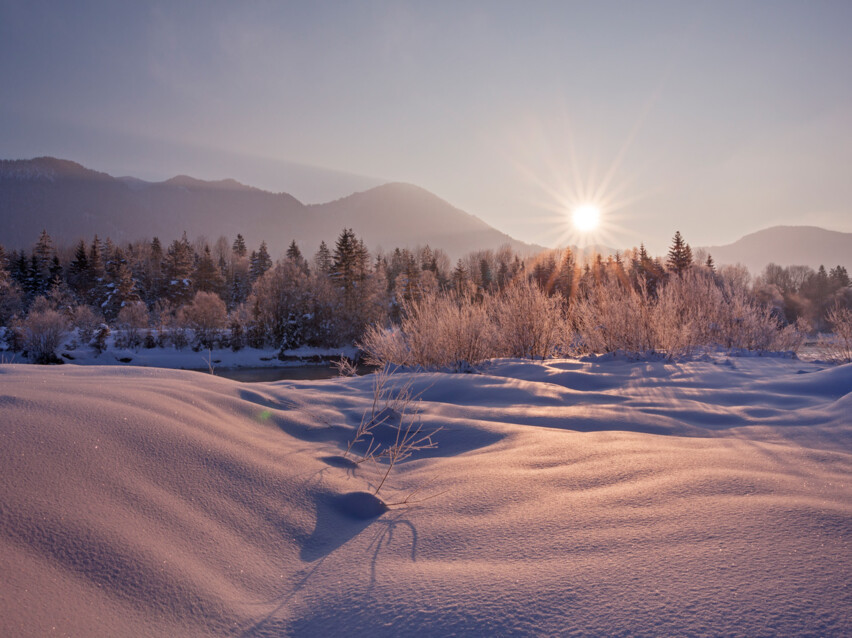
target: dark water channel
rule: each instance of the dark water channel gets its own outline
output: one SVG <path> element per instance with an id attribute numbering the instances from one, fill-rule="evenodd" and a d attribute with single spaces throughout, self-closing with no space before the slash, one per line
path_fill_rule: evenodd
<path id="1" fill-rule="evenodd" d="M 339 376 L 337 369 L 330 364 L 321 364 L 306 366 L 247 368 L 222 369 L 216 368 L 214 372 L 216 376 L 246 383 L 261 382 L 270 382 L 284 380 L 315 380 L 330 379 Z M 371 373 L 375 369 L 367 366 L 358 366 L 357 374 L 361 375 Z"/>

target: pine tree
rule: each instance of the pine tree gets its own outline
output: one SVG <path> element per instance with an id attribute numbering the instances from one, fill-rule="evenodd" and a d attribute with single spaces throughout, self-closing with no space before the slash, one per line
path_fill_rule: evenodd
<path id="1" fill-rule="evenodd" d="M 333 262 L 331 254 L 325 242 L 321 241 L 319 248 L 314 257 L 314 262 L 316 271 L 327 275 L 330 274 L 332 268 Z"/>
<path id="2" fill-rule="evenodd" d="M 148 259 L 144 271 L 141 287 L 145 297 L 145 301 L 151 306 L 163 296 L 165 287 L 164 274 L 164 255 L 162 245 L 158 237 L 155 236 L 150 243 Z"/>
<path id="3" fill-rule="evenodd" d="M 67 277 L 69 285 L 79 297 L 84 298 L 86 297 L 90 284 L 90 278 L 88 258 L 84 240 L 80 240 L 75 249 L 74 257 L 70 263 L 68 269 Z"/>
<path id="4" fill-rule="evenodd" d="M 831 269 L 829 273 L 829 279 L 831 282 L 833 287 L 837 289 L 846 288 L 850 286 L 850 278 L 845 267 L 838 265 L 836 267 Z"/>
<path id="5" fill-rule="evenodd" d="M 49 288 L 52 277 L 51 274 L 51 267 L 53 264 L 53 259 L 56 255 L 54 246 L 52 240 L 46 231 L 47 230 L 43 230 L 33 250 L 31 257 L 28 282 L 26 289 L 27 294 L 31 299 L 37 296 L 45 295 Z"/>
<path id="6" fill-rule="evenodd" d="M 58 256 L 54 253 L 49 270 L 49 288 L 52 289 L 56 288 L 64 282 L 63 273 L 63 269 Z"/>
<path id="7" fill-rule="evenodd" d="M 116 318 L 123 307 L 130 303 L 140 301 L 137 284 L 122 252 L 116 249 L 110 262 L 108 289 L 107 296 L 101 306 L 106 319 L 112 321 Z"/>
<path id="8" fill-rule="evenodd" d="M 250 271 L 251 281 L 253 282 L 260 278 L 261 276 L 271 268 L 273 264 L 268 252 L 267 246 L 265 241 L 262 241 L 258 251 L 253 251 L 250 266 Z"/>
<path id="9" fill-rule="evenodd" d="M 247 253 L 247 249 L 245 241 L 241 234 L 237 234 L 237 235 L 232 247 L 233 253 L 239 257 L 245 257 Z"/>
<path id="10" fill-rule="evenodd" d="M 303 256 L 295 240 L 292 240 L 286 252 L 286 257 L 296 265 L 306 276 L 309 272 L 309 268 L 306 260 Z"/>
<path id="11" fill-rule="evenodd" d="M 193 274 L 193 279 L 196 291 L 203 291 L 217 294 L 221 294 L 224 285 L 224 281 L 218 267 L 214 264 L 209 245 L 205 244 L 204 249 Z"/>
<path id="12" fill-rule="evenodd" d="M 37 297 L 46 294 L 47 282 L 43 276 L 40 266 L 40 262 L 34 252 L 30 257 L 30 261 L 27 270 L 27 275 L 23 289 L 28 300 L 31 301 Z"/>
<path id="13" fill-rule="evenodd" d="M 716 271 L 715 263 L 712 257 L 712 255 L 708 254 L 705 264 L 705 267 L 711 271 L 711 272 L 715 273 Z"/>
<path id="14" fill-rule="evenodd" d="M 457 293 L 464 293 L 469 286 L 469 278 L 467 270 L 462 259 L 459 259 L 451 275 L 451 283 L 452 287 Z"/>
<path id="15" fill-rule="evenodd" d="M 672 245 L 668 253 L 667 266 L 669 270 L 680 276 L 685 271 L 692 266 L 693 261 L 691 248 L 684 241 L 679 231 L 675 232 Z"/>
<path id="16" fill-rule="evenodd" d="M 27 280 L 29 276 L 29 261 L 25 252 L 22 249 L 20 252 L 10 255 L 10 273 L 13 279 L 22 290 L 26 285 Z"/>
<path id="17" fill-rule="evenodd" d="M 182 305 L 190 300 L 193 293 L 192 278 L 195 262 L 195 253 L 188 241 L 185 232 L 180 240 L 174 240 L 167 250 L 163 263 L 163 268 L 165 276 L 164 289 L 164 296 L 170 302 L 176 305 Z"/>
<path id="18" fill-rule="evenodd" d="M 344 229 L 338 238 L 335 247 L 330 275 L 332 279 L 339 287 L 343 294 L 345 309 L 350 312 L 356 309 L 359 301 L 358 286 L 366 277 L 369 260 L 369 254 L 363 242 L 357 239 L 352 229 Z"/>

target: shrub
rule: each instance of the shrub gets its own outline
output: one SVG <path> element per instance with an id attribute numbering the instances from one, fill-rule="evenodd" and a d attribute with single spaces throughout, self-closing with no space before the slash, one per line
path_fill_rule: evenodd
<path id="1" fill-rule="evenodd" d="M 65 317 L 57 311 L 50 308 L 29 313 L 21 325 L 23 349 L 34 363 L 45 364 L 58 362 L 55 351 L 61 344 L 67 330 L 67 325 Z"/>
<path id="2" fill-rule="evenodd" d="M 522 277 L 509 285 L 503 293 L 491 299 L 491 312 L 495 325 L 497 336 L 496 343 L 504 356 L 512 357 L 545 359 L 553 355 L 568 336 L 562 310 L 561 298 L 545 294 L 537 284 Z"/>
<path id="3" fill-rule="evenodd" d="M 214 293 L 199 291 L 190 303 L 183 307 L 179 313 L 179 322 L 193 330 L 195 334 L 195 345 L 207 348 L 212 348 L 219 337 L 220 332 L 226 325 L 227 314 L 225 305 L 219 296 Z"/>
<path id="4" fill-rule="evenodd" d="M 828 360 L 840 363 L 852 362 L 852 309 L 842 306 L 838 303 L 827 312 L 827 319 L 833 330 L 833 336 L 821 339 L 820 346 L 825 356 Z"/>
<path id="5" fill-rule="evenodd" d="M 139 301 L 129 303 L 122 307 L 117 317 L 116 326 L 122 332 L 116 339 L 116 346 L 126 348 L 138 348 L 143 343 L 142 331 L 148 328 L 149 322 L 149 317 L 147 309 L 143 302 Z"/>
<path id="6" fill-rule="evenodd" d="M 621 349 L 633 352 L 644 352 L 653 350 L 656 344 L 652 300 L 644 287 L 639 292 L 615 278 L 605 280 L 587 290 L 571 307 L 570 320 L 577 337 L 576 344 L 580 352 L 609 352 Z"/>
<path id="7" fill-rule="evenodd" d="M 425 293 L 421 299 L 404 303 L 399 327 L 381 328 L 374 326 L 367 329 L 358 345 L 365 353 L 366 363 L 373 365 L 383 365 L 387 363 L 418 366 L 427 369 L 451 368 L 459 370 L 497 355 L 494 345 L 494 326 L 485 304 L 444 294 L 434 293 Z"/>
<path id="8" fill-rule="evenodd" d="M 94 331 L 89 344 L 95 351 L 97 356 L 101 354 L 107 349 L 107 340 L 110 334 L 110 329 L 106 323 L 101 323 Z"/>
<path id="9" fill-rule="evenodd" d="M 83 305 L 78 305 L 71 309 L 71 326 L 77 331 L 77 335 L 81 343 L 89 343 L 92 339 L 96 331 L 103 321 L 103 318 L 98 316 L 89 306 Z"/>

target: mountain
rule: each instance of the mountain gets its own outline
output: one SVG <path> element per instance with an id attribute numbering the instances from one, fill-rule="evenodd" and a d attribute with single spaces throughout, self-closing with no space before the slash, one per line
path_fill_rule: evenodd
<path id="1" fill-rule="evenodd" d="M 541 248 L 514 239 L 425 190 L 409 184 L 390 183 L 323 204 L 306 205 L 289 194 L 264 191 L 232 180 L 206 181 L 183 175 L 161 182 L 149 182 L 131 177 L 116 178 L 84 167 L 72 161 L 46 157 L 29 160 L 0 160 L 0 243 L 12 248 L 30 247 L 44 228 L 56 241 L 69 245 L 79 239 L 90 239 L 96 234 L 118 241 L 135 240 L 157 236 L 166 243 L 186 231 L 190 240 L 202 235 L 212 242 L 222 234 L 231 240 L 240 232 L 251 247 L 265 240 L 274 254 L 281 254 L 293 238 L 308 255 L 324 240 L 331 246 L 343 227 L 350 227 L 374 250 L 430 244 L 456 258 L 470 251 L 498 247 L 505 243 L 525 254 Z"/>
<path id="2" fill-rule="evenodd" d="M 842 265 L 848 268 L 852 267 L 852 233 L 839 232 L 811 226 L 775 226 L 745 236 L 733 243 L 727 245 L 705 247 L 717 264 L 742 264 L 748 267 L 752 274 L 757 275 L 771 262 L 784 266 L 797 265 L 806 265 L 816 268 L 822 264 L 828 268 L 838 265 Z"/>

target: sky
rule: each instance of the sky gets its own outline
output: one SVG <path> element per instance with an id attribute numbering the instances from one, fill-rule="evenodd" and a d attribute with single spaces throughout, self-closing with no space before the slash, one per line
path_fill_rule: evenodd
<path id="1" fill-rule="evenodd" d="M 644 244 L 661 254 L 677 229 L 694 246 L 723 244 L 773 224 L 814 225 L 852 233 L 852 1 L 633 2 L 260 2 L 0 1 L 0 158 L 18 159 L 49 155 L 71 159 L 97 170 L 159 181 L 182 173 L 205 179 L 231 178 L 272 191 L 286 191 L 307 202 L 326 201 L 388 181 L 415 183 L 518 239 L 547 246 L 594 241 L 618 248 Z M 572 209 L 591 204 L 600 208 L 602 224 L 593 236 L 580 237 L 569 221 Z"/>

